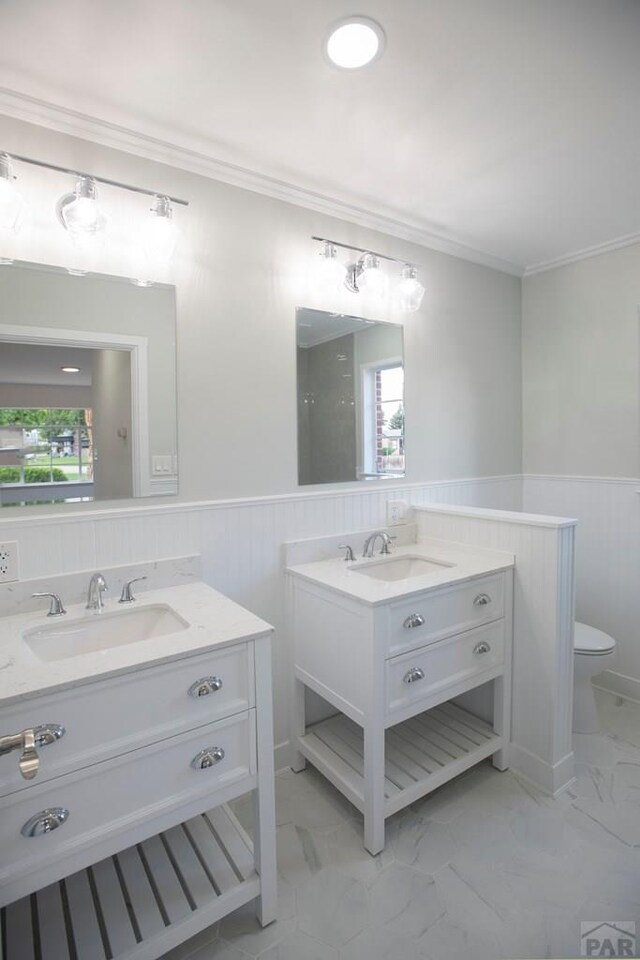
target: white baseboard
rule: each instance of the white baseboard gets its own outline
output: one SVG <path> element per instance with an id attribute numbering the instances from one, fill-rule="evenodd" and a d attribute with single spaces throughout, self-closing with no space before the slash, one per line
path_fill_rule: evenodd
<path id="1" fill-rule="evenodd" d="M 640 679 L 628 676 L 610 670 L 606 670 L 594 678 L 592 682 L 595 688 L 596 687 L 625 698 L 640 702 Z"/>
<path id="2" fill-rule="evenodd" d="M 290 741 L 287 740 L 276 744 L 274 751 L 274 763 L 276 772 L 284 770 L 290 767 Z"/>
<path id="3" fill-rule="evenodd" d="M 565 791 L 574 781 L 574 755 L 572 751 L 555 764 L 550 764 L 517 744 L 511 743 L 508 752 L 510 769 L 517 775 L 543 792 L 555 798 Z"/>

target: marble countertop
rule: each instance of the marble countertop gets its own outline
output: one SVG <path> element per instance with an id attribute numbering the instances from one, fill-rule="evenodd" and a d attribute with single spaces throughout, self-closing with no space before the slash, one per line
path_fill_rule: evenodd
<path id="1" fill-rule="evenodd" d="M 352 562 L 339 558 L 325 559 L 286 567 L 289 574 L 323 586 L 369 605 L 376 605 L 488 574 L 511 568 L 516 561 L 513 555 L 502 551 L 483 549 L 443 540 L 426 539 L 419 542 L 393 547 L 389 556 L 383 558 L 377 552 L 371 560 L 356 559 Z M 404 579 L 385 581 L 361 574 L 357 569 L 402 557 L 416 557 L 446 564 L 436 570 Z"/>
<path id="2" fill-rule="evenodd" d="M 33 652 L 22 637 L 25 631 L 57 624 L 55 618 L 49 618 L 41 611 L 0 618 L 0 706 L 89 682 L 185 657 L 205 653 L 247 639 L 265 635 L 273 631 L 270 625 L 201 581 L 190 584 L 140 592 L 132 607 L 138 610 L 153 604 L 169 605 L 189 626 L 181 631 L 62 659 L 43 661 Z M 70 624 L 101 615 L 86 610 L 83 603 L 68 607 L 67 615 L 59 619 L 60 624 Z M 104 605 L 104 614 L 122 612 L 122 606 L 114 599 L 107 599 Z"/>

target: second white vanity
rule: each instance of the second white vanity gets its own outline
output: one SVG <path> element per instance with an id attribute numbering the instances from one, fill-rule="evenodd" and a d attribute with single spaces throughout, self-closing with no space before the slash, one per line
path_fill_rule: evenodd
<path id="1" fill-rule="evenodd" d="M 500 770 L 507 767 L 505 747 L 510 738 L 513 555 L 441 541 L 410 542 L 412 531 L 404 529 L 404 543 L 367 558 L 353 559 L 347 547 L 337 548 L 347 540 L 356 555 L 362 552 L 363 541 L 373 531 L 287 544 L 288 618 L 294 654 L 294 685 L 292 723 L 293 768 L 300 771 L 309 760 L 364 814 L 366 847 L 373 855 L 384 849 L 385 819 L 488 756 Z M 452 701 L 493 680 L 493 722 L 488 722 Z M 307 686 L 340 712 L 319 722 L 307 725 L 304 694 Z"/>
<path id="2" fill-rule="evenodd" d="M 40 958 L 55 960 L 152 960 L 248 901 L 258 897 L 258 916 L 263 925 L 276 919 L 275 825 L 270 650 L 272 627 L 201 582 L 143 593 L 134 604 L 107 601 L 99 615 L 79 605 L 48 617 L 45 610 L 0 619 L 0 837 L 0 900 L 5 960 Z M 229 800 L 253 791 L 255 836 L 253 845 L 227 805 Z"/>

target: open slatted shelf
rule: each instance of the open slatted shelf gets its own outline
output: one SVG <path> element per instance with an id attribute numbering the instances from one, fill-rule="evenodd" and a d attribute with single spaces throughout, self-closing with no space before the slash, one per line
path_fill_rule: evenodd
<path id="1" fill-rule="evenodd" d="M 389 816 L 500 749 L 504 742 L 486 722 L 452 703 L 447 702 L 389 728 L 385 731 L 385 816 Z M 364 806 L 363 751 L 363 730 L 343 714 L 308 727 L 305 736 L 298 739 L 301 752 L 363 812 Z"/>
<path id="2" fill-rule="evenodd" d="M 220 806 L 15 902 L 2 910 L 2 934 L 5 960 L 153 960 L 259 894 L 259 879 L 255 870 L 252 844 L 228 807 Z"/>

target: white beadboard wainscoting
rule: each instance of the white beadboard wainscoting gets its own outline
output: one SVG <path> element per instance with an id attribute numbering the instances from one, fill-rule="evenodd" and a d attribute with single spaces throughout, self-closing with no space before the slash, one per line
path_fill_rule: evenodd
<path id="1" fill-rule="evenodd" d="M 572 737 L 573 637 L 575 570 L 574 565 L 575 521 L 566 518 L 438 505 L 419 508 L 414 512 L 419 537 L 445 539 L 509 552 L 515 555 L 512 714 L 512 742 L 509 749 L 509 762 L 513 769 L 548 793 L 557 794 L 572 782 L 574 775 Z"/>
<path id="2" fill-rule="evenodd" d="M 414 504 L 438 502 L 512 510 L 521 509 L 521 476 L 515 475 L 432 483 L 392 485 L 388 482 L 376 482 L 345 491 L 327 491 L 255 499 L 140 505 L 43 515 L 10 516 L 10 509 L 0 516 L 0 541 L 18 540 L 22 581 L 151 561 L 201 555 L 202 579 L 275 626 L 274 661 L 276 760 L 280 767 L 288 763 L 287 742 L 289 652 L 285 649 L 283 622 L 284 594 L 283 545 L 284 541 L 386 526 L 386 502 L 390 499 L 404 499 Z"/>
<path id="3" fill-rule="evenodd" d="M 640 479 L 626 479 L 568 476 L 525 475 L 523 479 L 523 508 L 528 511 L 572 516 L 578 519 L 576 534 L 576 618 L 605 631 L 617 640 L 617 648 L 612 668 L 599 675 L 595 683 L 622 695 L 640 701 Z"/>

